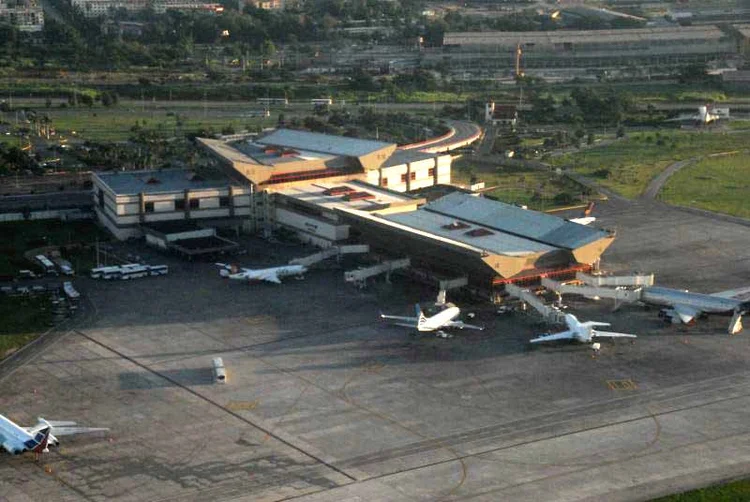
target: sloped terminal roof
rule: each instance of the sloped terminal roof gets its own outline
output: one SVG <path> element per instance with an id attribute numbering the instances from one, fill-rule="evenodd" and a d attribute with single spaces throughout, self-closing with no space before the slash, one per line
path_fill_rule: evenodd
<path id="1" fill-rule="evenodd" d="M 385 148 L 395 147 L 395 144 L 377 141 L 345 137 L 304 131 L 284 129 L 278 129 L 255 141 L 260 144 L 285 147 L 342 156 L 360 157 Z"/>
<path id="2" fill-rule="evenodd" d="M 423 209 L 411 212 L 387 215 L 384 219 L 434 235 L 457 242 L 495 254 L 509 256 L 518 257 L 555 251 L 556 247 L 536 241 L 502 232 L 494 231 L 485 225 L 470 225 L 463 222 L 457 222 L 453 217 L 427 211 Z"/>
<path id="3" fill-rule="evenodd" d="M 421 210 L 488 227 L 487 228 L 563 249 L 573 250 L 610 236 L 606 231 L 582 225 L 551 215 L 535 211 L 526 210 L 516 206 L 459 192 L 455 192 L 425 205 Z"/>
<path id="4" fill-rule="evenodd" d="M 300 148 L 288 149 L 285 146 L 278 150 L 269 151 L 270 146 L 261 144 L 251 141 L 241 141 L 231 144 L 233 148 L 241 152 L 260 164 L 272 166 L 289 162 L 312 160 L 320 160 L 325 161 L 334 158 L 334 155 L 311 151 L 307 151 Z"/>

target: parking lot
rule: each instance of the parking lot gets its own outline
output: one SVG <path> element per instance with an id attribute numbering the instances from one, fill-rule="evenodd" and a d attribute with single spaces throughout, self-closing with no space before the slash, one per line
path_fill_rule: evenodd
<path id="1" fill-rule="evenodd" d="M 144 251 L 149 263 L 168 263 L 170 276 L 111 282 L 78 279 L 75 286 L 87 297 L 75 327 L 30 362 L 0 377 L 0 410 L 19 423 L 33 424 L 36 416 L 110 428 L 109 433 L 68 438 L 38 465 L 31 457 L 0 457 L 0 500 L 280 500 L 299 496 L 306 500 L 596 500 L 638 500 L 746 473 L 750 460 L 750 380 L 747 332 L 731 337 L 725 334 L 729 318 L 713 317 L 692 326 L 664 326 L 653 311 L 631 306 L 613 312 L 611 303 L 565 298 L 579 318 L 612 322 L 613 330 L 639 333 L 637 342 L 604 343 L 598 356 L 582 345 L 554 345 L 530 348 L 527 340 L 547 329 L 533 314 L 496 315 L 491 305 L 460 305 L 488 329 L 461 333 L 448 339 L 410 334 L 408 329 L 380 324 L 378 312 L 411 315 L 414 301 L 430 301 L 435 292 L 401 279 L 359 290 L 343 282 L 343 270 L 331 265 L 309 272 L 305 280 L 286 279 L 284 285 L 244 284 L 221 279 L 212 263 L 181 261 Z M 603 267 L 621 271 L 654 271 L 658 284 L 710 292 L 750 285 L 750 228 L 646 203 L 634 205 L 613 201 L 598 208 L 600 225 L 617 228 L 618 238 L 603 258 Z M 238 258 L 242 265 L 268 266 L 312 251 L 251 240 L 250 252 Z M 226 386 L 213 383 L 211 358 L 221 356 L 229 374 Z"/>

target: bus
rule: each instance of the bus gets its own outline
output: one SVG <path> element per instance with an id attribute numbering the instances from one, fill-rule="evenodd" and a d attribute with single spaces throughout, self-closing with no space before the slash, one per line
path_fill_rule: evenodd
<path id="1" fill-rule="evenodd" d="M 156 265 L 152 266 L 149 266 L 149 275 L 151 276 L 166 275 L 168 274 L 168 266 L 166 265 Z"/>
<path id="2" fill-rule="evenodd" d="M 119 266 L 107 266 L 95 268 L 90 271 L 90 277 L 93 279 L 103 279 L 108 280 L 115 279 L 119 279 L 121 275 L 121 270 Z"/>
<path id="3" fill-rule="evenodd" d="M 333 105 L 333 99 L 330 97 L 326 98 L 319 98 L 313 99 L 312 98 L 311 103 L 314 107 L 317 106 L 329 106 Z"/>
<path id="4" fill-rule="evenodd" d="M 144 277 L 148 276 L 150 272 L 149 270 L 149 266 L 137 264 L 127 264 L 120 267 L 121 272 L 120 275 L 120 279 L 125 280 Z"/>
<path id="5" fill-rule="evenodd" d="M 288 105 L 288 99 L 285 97 L 281 98 L 257 98 L 255 103 L 266 105 L 266 106 L 273 105 L 284 105 L 284 106 Z"/>
<path id="6" fill-rule="evenodd" d="M 56 269 L 52 261 L 51 261 L 44 255 L 40 254 L 35 257 L 37 261 L 41 264 L 46 274 L 52 274 L 57 275 Z"/>

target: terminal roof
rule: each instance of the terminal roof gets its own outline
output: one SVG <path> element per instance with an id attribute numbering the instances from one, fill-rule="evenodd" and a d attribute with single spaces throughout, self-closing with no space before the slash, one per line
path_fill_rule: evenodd
<path id="1" fill-rule="evenodd" d="M 410 163 L 422 160 L 433 158 L 437 156 L 436 154 L 423 152 L 418 150 L 403 150 L 397 149 L 384 163 L 382 167 L 386 168 L 396 166 L 407 163 Z"/>
<path id="2" fill-rule="evenodd" d="M 314 204 L 329 209 L 346 207 L 363 211 L 371 211 L 385 208 L 419 203 L 425 200 L 365 183 L 356 181 L 347 182 L 329 183 L 318 182 L 286 188 L 277 192 L 281 194 L 309 204 Z M 351 194 L 359 194 L 359 196 L 351 196 Z"/>
<path id="3" fill-rule="evenodd" d="M 182 191 L 186 189 L 194 190 L 201 189 L 224 188 L 232 184 L 227 178 L 219 178 L 205 179 L 194 172 L 186 169 L 166 169 L 164 170 L 127 171 L 99 172 L 95 174 L 117 195 L 132 195 L 142 193 L 158 193 Z"/>
<path id="4" fill-rule="evenodd" d="M 564 249 L 575 249 L 610 235 L 602 230 L 582 225 L 551 215 L 536 211 L 526 210 L 516 206 L 459 192 L 454 192 L 431 202 L 423 207 L 424 211 L 440 214 L 454 219 L 484 226 L 488 228 Z"/>
<path id="5" fill-rule="evenodd" d="M 381 149 L 395 146 L 394 144 L 371 140 L 366 140 L 332 135 L 287 129 L 278 129 L 255 141 L 260 144 L 284 147 L 324 153 L 339 156 L 359 157 Z"/>
<path id="6" fill-rule="evenodd" d="M 451 217 L 422 210 L 412 211 L 412 212 L 393 214 L 382 217 L 391 222 L 397 223 L 436 236 L 454 241 L 495 254 L 510 256 L 522 256 L 553 251 L 555 247 L 532 240 L 493 230 L 485 226 L 460 222 Z"/>

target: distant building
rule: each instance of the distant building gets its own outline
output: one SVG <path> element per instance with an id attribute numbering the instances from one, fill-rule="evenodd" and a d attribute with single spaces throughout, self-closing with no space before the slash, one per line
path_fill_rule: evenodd
<path id="1" fill-rule="evenodd" d="M 89 17 L 100 17 L 107 16 L 116 11 L 121 9 L 130 12 L 140 12 L 150 7 L 157 13 L 163 13 L 169 10 L 204 10 L 218 12 L 223 10 L 222 4 L 204 2 L 197 0 L 83 0 L 71 0 L 72 5 L 80 9 L 84 16 Z"/>
<path id="2" fill-rule="evenodd" d="M 284 0 L 247 0 L 245 4 L 249 4 L 259 9 L 270 10 L 279 10 L 284 8 Z"/>
<path id="3" fill-rule="evenodd" d="M 518 113 L 516 105 L 497 105 L 492 100 L 485 104 L 485 122 L 497 126 L 503 126 L 511 128 L 515 128 L 518 120 Z"/>
<path id="4" fill-rule="evenodd" d="M 455 32 L 445 33 L 443 42 L 445 53 L 464 67 L 486 68 L 497 65 L 512 68 L 518 46 L 523 50 L 524 68 L 552 68 L 625 65 L 636 64 L 680 65 L 686 63 L 735 56 L 738 51 L 737 36 L 714 26 L 669 27 L 602 30 L 567 30 L 527 32 Z"/>
<path id="5" fill-rule="evenodd" d="M 0 0 L 0 22 L 6 23 L 16 27 L 23 32 L 38 32 L 42 30 L 44 25 L 44 13 L 41 6 L 37 4 L 35 0 Z"/>

